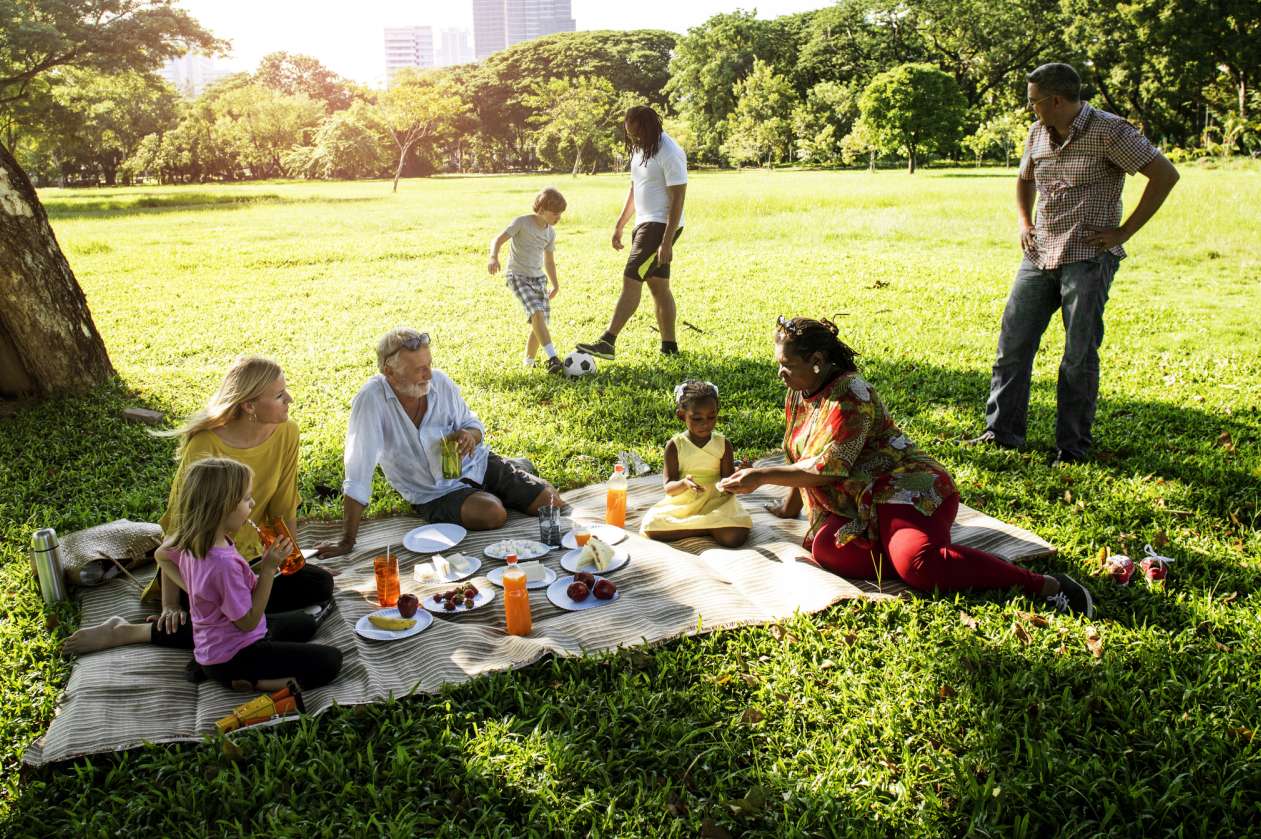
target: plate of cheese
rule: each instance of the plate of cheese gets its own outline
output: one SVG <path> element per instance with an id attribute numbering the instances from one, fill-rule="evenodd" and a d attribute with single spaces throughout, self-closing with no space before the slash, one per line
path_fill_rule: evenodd
<path id="1" fill-rule="evenodd" d="M 537 561 L 518 562 L 517 567 L 527 574 L 526 589 L 538 589 L 545 588 L 556 580 L 556 572 Z M 503 586 L 503 576 L 508 566 L 494 568 L 486 574 L 486 578 L 495 585 L 501 587 Z"/>
<path id="2" fill-rule="evenodd" d="M 584 570 L 602 574 L 610 573 L 623 567 L 629 560 L 629 555 L 625 548 L 611 546 L 598 537 L 593 535 L 584 547 L 567 552 L 561 559 L 561 568 L 574 573 Z"/>
<path id="3" fill-rule="evenodd" d="M 466 556 L 460 552 L 448 555 L 435 554 L 429 562 L 418 562 L 413 569 L 414 580 L 421 583 L 449 583 L 465 579 L 476 573 L 481 567 L 482 563 L 479 558 Z"/>
<path id="4" fill-rule="evenodd" d="M 484 555 L 494 559 L 504 559 L 511 553 L 516 554 L 519 560 L 533 560 L 545 555 L 551 550 L 548 546 L 538 541 L 527 539 L 506 539 L 491 544 L 484 549 Z"/>

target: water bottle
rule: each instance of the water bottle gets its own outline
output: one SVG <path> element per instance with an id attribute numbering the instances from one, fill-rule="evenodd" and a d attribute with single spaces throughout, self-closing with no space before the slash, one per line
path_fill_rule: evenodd
<path id="1" fill-rule="evenodd" d="M 45 528 L 36 531 L 33 536 L 30 555 L 32 566 L 38 579 L 41 594 L 45 603 L 50 606 L 66 598 L 66 590 L 60 548 L 56 532 L 53 528 Z"/>

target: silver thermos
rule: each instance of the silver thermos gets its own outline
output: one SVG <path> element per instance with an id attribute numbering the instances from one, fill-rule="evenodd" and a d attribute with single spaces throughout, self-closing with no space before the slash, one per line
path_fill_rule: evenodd
<path id="1" fill-rule="evenodd" d="M 55 529 L 45 528 L 36 531 L 33 536 L 30 555 L 32 567 L 38 579 L 41 594 L 45 603 L 51 605 L 67 597 L 59 542 Z"/>

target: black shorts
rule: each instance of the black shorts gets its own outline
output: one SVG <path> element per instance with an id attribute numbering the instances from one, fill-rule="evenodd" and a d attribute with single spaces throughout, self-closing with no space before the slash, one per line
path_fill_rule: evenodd
<path id="1" fill-rule="evenodd" d="M 525 513 L 538 497 L 548 486 L 544 480 L 523 470 L 493 452 L 488 452 L 486 470 L 482 483 L 478 485 L 467 479 L 463 479 L 469 486 L 454 491 L 426 503 L 411 505 L 417 514 L 432 523 L 445 522 L 462 524 L 460 512 L 464 501 L 476 492 L 486 492 L 499 498 L 505 508 Z"/>
<path id="2" fill-rule="evenodd" d="M 630 253 L 624 271 L 624 276 L 644 281 L 653 277 L 669 279 L 671 264 L 660 265 L 657 261 L 657 252 L 663 240 L 666 227 L 666 223 L 656 222 L 645 222 L 634 228 Z M 677 242 L 683 231 L 682 227 L 676 229 L 672 242 Z"/>

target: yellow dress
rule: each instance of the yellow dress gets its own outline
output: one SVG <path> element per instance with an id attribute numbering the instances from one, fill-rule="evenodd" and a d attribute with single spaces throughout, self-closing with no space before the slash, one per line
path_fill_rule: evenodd
<path id="1" fill-rule="evenodd" d="M 680 478 L 689 475 L 705 489 L 699 494 L 689 490 L 672 496 L 668 495 L 651 507 L 644 515 L 640 529 L 641 534 L 685 530 L 708 530 L 731 527 L 752 527 L 751 518 L 735 495 L 718 491 L 716 485 L 721 475 L 721 466 L 727 443 L 721 434 L 713 431 L 710 441 L 701 449 L 692 443 L 685 431 L 672 437 L 678 456 Z"/>

